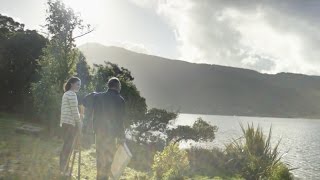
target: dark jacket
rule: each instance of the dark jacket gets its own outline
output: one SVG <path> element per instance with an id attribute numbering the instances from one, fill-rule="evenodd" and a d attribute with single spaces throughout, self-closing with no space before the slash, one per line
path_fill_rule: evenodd
<path id="1" fill-rule="evenodd" d="M 125 133 L 124 123 L 125 109 L 125 102 L 122 96 L 116 90 L 110 89 L 105 92 L 99 93 L 95 93 L 93 99 L 93 127 L 95 132 L 97 132 L 97 129 L 101 129 L 106 132 L 108 136 L 115 137 L 124 137 Z"/>

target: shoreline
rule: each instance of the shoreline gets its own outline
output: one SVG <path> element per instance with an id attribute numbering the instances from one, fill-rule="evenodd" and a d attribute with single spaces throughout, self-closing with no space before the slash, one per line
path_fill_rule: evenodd
<path id="1" fill-rule="evenodd" d="M 272 116 L 264 115 L 266 116 L 260 115 L 236 115 L 220 114 L 213 114 L 197 113 L 191 113 L 183 112 L 179 112 L 179 114 L 197 115 L 213 116 L 217 116 L 232 117 L 237 117 L 254 118 L 267 118 L 284 119 L 297 119 L 314 120 L 320 120 L 320 116 L 318 117 L 313 116 L 305 117 L 297 116 L 293 116 L 287 117 L 289 116 Z"/>

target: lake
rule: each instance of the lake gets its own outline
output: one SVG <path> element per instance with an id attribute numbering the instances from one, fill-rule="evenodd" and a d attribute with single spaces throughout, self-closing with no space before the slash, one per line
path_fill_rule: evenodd
<path id="1" fill-rule="evenodd" d="M 272 144 L 276 144 L 281 139 L 280 147 L 279 148 L 281 153 L 284 153 L 283 161 L 289 164 L 289 168 L 299 168 L 291 172 L 299 179 L 320 179 L 320 120 L 306 119 L 280 118 L 258 117 L 225 116 L 206 115 L 186 114 L 180 114 L 177 120 L 175 121 L 175 125 L 192 125 L 195 120 L 199 117 L 213 125 L 217 125 L 219 129 L 216 135 L 216 139 L 211 143 L 182 143 L 181 147 L 187 147 L 191 145 L 209 147 L 216 146 L 214 147 L 224 148 L 224 144 L 231 142 L 233 138 L 239 138 L 242 134 L 241 129 L 239 124 L 242 123 L 245 125 L 253 123 L 255 126 L 259 125 L 267 135 L 272 124 Z"/>

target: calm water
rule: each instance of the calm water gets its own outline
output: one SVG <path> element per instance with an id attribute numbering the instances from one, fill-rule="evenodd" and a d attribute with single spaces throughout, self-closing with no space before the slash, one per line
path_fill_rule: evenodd
<path id="1" fill-rule="evenodd" d="M 232 138 L 239 138 L 242 134 L 239 123 L 243 123 L 245 125 L 248 123 L 252 123 L 256 126 L 258 125 L 262 127 L 264 132 L 267 134 L 271 125 L 272 125 L 272 141 L 274 145 L 280 138 L 281 140 L 280 146 L 279 148 L 281 152 L 285 154 L 283 161 L 289 164 L 289 168 L 300 168 L 293 171 L 293 174 L 300 179 L 320 179 L 320 120 L 298 119 L 272 118 L 248 117 L 226 116 L 203 115 L 187 114 L 180 114 L 175 123 L 177 125 L 192 125 L 195 120 L 199 117 L 201 117 L 212 125 L 217 125 L 219 129 L 216 135 L 216 138 L 213 143 L 199 144 L 191 144 L 193 145 L 197 145 L 209 147 L 214 146 L 224 148 L 224 144 L 229 143 Z M 181 146 L 189 146 L 190 144 L 185 143 Z"/>

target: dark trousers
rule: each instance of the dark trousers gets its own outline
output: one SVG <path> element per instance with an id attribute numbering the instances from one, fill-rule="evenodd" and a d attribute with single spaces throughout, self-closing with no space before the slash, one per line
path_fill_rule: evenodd
<path id="1" fill-rule="evenodd" d="M 75 143 L 75 139 L 77 131 L 76 127 L 72 126 L 74 125 L 67 124 L 63 123 L 65 124 L 62 124 L 63 138 L 64 142 L 61 153 L 60 154 L 60 170 L 61 172 L 65 172 L 67 168 L 73 149 Z"/>
<path id="2" fill-rule="evenodd" d="M 97 164 L 97 180 L 108 180 L 108 177 L 111 177 L 111 166 L 116 149 L 116 142 L 115 138 L 109 135 L 108 134 L 104 128 L 99 128 L 95 131 L 96 135 L 96 152 L 97 158 L 96 156 Z"/>

